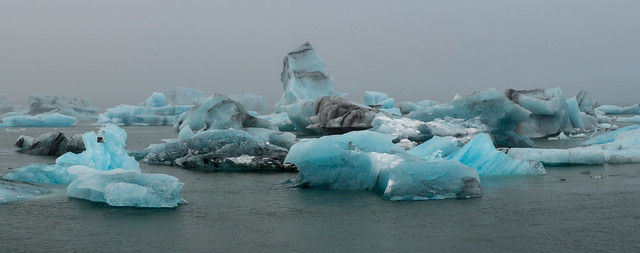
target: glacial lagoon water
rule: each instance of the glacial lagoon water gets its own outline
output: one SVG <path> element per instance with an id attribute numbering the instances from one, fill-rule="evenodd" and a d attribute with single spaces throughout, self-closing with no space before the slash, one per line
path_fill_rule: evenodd
<path id="1" fill-rule="evenodd" d="M 476 199 L 424 201 L 388 201 L 371 192 L 288 188 L 278 183 L 292 177 L 296 173 L 214 173 L 187 170 L 177 167 L 141 164 L 143 172 L 173 175 L 185 183 L 180 195 L 189 202 L 173 209 L 120 208 L 66 197 L 66 187 L 52 187 L 54 192 L 30 200 L 0 204 L 0 252 L 274 252 L 304 251 L 309 252 L 457 252 L 463 251 L 482 252 L 508 251 L 541 252 L 640 252 L 640 238 L 637 234 L 640 223 L 640 164 L 584 166 L 547 166 L 547 175 L 480 178 L 485 196 Z M 53 163 L 54 157 L 28 156 L 14 152 L 12 145 L 20 135 L 36 136 L 55 128 L 12 128 L 0 131 L 0 175 L 14 168 L 37 162 Z M 169 127 L 132 127 L 124 127 L 128 135 L 127 144 L 129 149 L 140 149 L 166 138 L 174 138 L 178 135 Z M 540 147 L 566 147 L 580 145 L 582 140 L 551 141 L 535 140 Z M 97 130 L 97 126 L 83 125 L 78 127 L 57 129 L 68 135 Z"/>

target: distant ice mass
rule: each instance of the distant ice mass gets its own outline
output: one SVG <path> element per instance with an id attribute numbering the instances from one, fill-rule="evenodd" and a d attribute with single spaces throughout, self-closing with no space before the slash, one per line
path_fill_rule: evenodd
<path id="1" fill-rule="evenodd" d="M 249 115 L 242 105 L 235 101 L 221 94 L 216 94 L 202 101 L 186 112 L 181 114 L 174 125 L 174 129 L 179 131 L 187 125 L 194 131 L 202 131 L 212 129 L 231 129 L 262 128 L 276 130 L 276 126 L 272 125 L 269 121 Z"/>
<path id="2" fill-rule="evenodd" d="M 636 116 L 626 117 L 621 117 L 623 116 L 615 117 L 614 120 L 615 122 L 622 123 L 633 123 L 637 124 L 640 123 L 640 115 L 634 115 Z"/>
<path id="3" fill-rule="evenodd" d="M 596 110 L 600 111 L 606 114 L 616 115 L 617 114 L 640 114 L 640 104 L 629 105 L 631 106 L 622 107 L 614 105 L 602 105 L 596 108 Z"/>
<path id="4" fill-rule="evenodd" d="M 266 105 L 266 97 L 262 96 L 252 93 L 246 93 L 248 94 L 237 95 L 233 95 L 227 96 L 231 99 L 239 103 L 248 111 L 252 111 L 263 112 L 269 110 Z"/>
<path id="5" fill-rule="evenodd" d="M 108 109 L 103 113 L 98 116 L 98 123 L 103 124 L 113 123 L 120 125 L 150 125 L 154 126 L 163 125 L 174 125 L 181 114 L 193 108 L 195 104 L 200 102 L 205 98 L 201 91 L 180 87 L 176 87 L 166 91 L 163 93 L 155 92 L 142 103 L 136 106 L 132 105 L 119 105 L 113 108 Z"/>
<path id="6" fill-rule="evenodd" d="M 85 150 L 82 140 L 82 135 L 78 134 L 68 138 L 61 132 L 48 132 L 34 138 L 32 137 L 21 135 L 14 145 L 16 151 L 31 155 L 46 155 L 59 156 L 67 152 L 80 153 Z"/>
<path id="7" fill-rule="evenodd" d="M 0 203 L 4 203 L 17 201 L 29 199 L 39 195 L 50 193 L 51 191 L 45 188 L 40 186 L 22 182 L 12 181 L 13 180 L 0 179 Z"/>
<path id="8" fill-rule="evenodd" d="M 507 154 L 515 159 L 540 161 L 544 164 L 553 165 L 581 165 L 611 163 L 636 163 L 640 162 L 640 131 L 637 126 L 630 126 L 597 136 L 593 137 L 585 142 L 586 147 L 581 147 L 566 149 L 544 149 L 522 148 L 513 148 L 506 150 Z"/>
<path id="9" fill-rule="evenodd" d="M 391 98 L 388 94 L 380 92 L 374 91 L 365 91 L 364 96 L 364 101 L 365 105 L 375 107 L 382 109 L 391 109 L 395 107 L 395 103 L 393 98 Z"/>
<path id="10" fill-rule="evenodd" d="M 95 121 L 97 118 L 97 109 L 90 100 L 63 96 L 39 95 L 32 95 L 28 97 L 29 110 L 29 114 L 34 115 L 43 114 L 53 112 L 76 118 L 79 121 Z"/>
<path id="11" fill-rule="evenodd" d="M 178 181 L 178 179 L 172 176 L 163 174 L 147 174 L 136 171 L 120 169 L 105 170 L 99 170 L 80 165 L 68 167 L 68 172 L 77 177 L 74 181 L 70 183 L 67 189 L 67 195 L 71 197 L 84 199 L 96 202 L 103 202 L 113 206 L 121 207 L 126 206 L 152 208 L 169 208 L 178 206 L 180 203 L 185 202 L 180 195 L 180 190 L 184 184 Z"/>
<path id="12" fill-rule="evenodd" d="M 0 127 L 70 127 L 75 126 L 77 122 L 76 118 L 58 113 L 50 113 L 41 114 L 35 115 L 17 114 L 19 115 L 4 116 L 0 121 Z"/>
<path id="13" fill-rule="evenodd" d="M 304 187 L 317 187 L 330 189 L 351 190 L 370 190 L 382 195 L 384 199 L 397 200 L 415 200 L 480 197 L 482 194 L 477 171 L 456 161 L 427 161 L 416 156 L 410 154 L 392 143 L 394 136 L 370 131 L 354 131 L 342 135 L 326 136 L 316 139 L 303 139 L 292 147 L 285 161 L 296 165 L 299 171 L 298 177 L 291 179 L 291 183 Z M 325 152 L 316 152 L 321 149 Z"/>

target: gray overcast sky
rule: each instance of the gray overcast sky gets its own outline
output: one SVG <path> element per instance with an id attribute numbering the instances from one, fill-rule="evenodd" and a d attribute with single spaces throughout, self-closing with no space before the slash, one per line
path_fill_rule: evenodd
<path id="1" fill-rule="evenodd" d="M 102 109 L 123 103 L 134 104 L 142 101 L 153 92 L 176 86 L 196 88 L 206 93 L 239 94 L 251 92 L 266 96 L 270 105 L 275 104 L 282 94 L 280 79 L 283 56 L 308 40 L 327 63 L 327 74 L 334 78 L 334 91 L 349 93 L 348 99 L 361 103 L 364 90 L 375 90 L 388 93 L 400 101 L 437 100 L 441 102 L 450 101 L 456 93 L 466 95 L 476 90 L 513 88 L 524 89 L 562 87 L 568 98 L 583 88 L 601 102 L 625 105 L 638 102 L 640 76 L 640 1 L 343 1 L 0 1 L 0 93 L 9 97 L 10 102 L 25 104 L 29 94 L 38 93 L 88 98 Z"/>

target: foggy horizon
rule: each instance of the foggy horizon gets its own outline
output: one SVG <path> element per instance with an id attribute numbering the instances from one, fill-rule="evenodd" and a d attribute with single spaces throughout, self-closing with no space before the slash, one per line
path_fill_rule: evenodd
<path id="1" fill-rule="evenodd" d="M 9 104 L 26 104 L 31 93 L 90 99 L 101 111 L 119 104 L 139 104 L 150 95 L 177 86 L 201 90 L 207 95 L 218 93 L 227 95 L 253 93 L 265 96 L 270 109 L 284 93 L 280 78 L 283 57 L 308 40 L 325 62 L 327 75 L 333 77 L 334 91 L 348 93 L 347 99 L 360 103 L 366 90 L 386 92 L 398 102 L 429 99 L 444 102 L 451 101 L 455 94 L 465 95 L 490 88 L 530 89 L 561 87 L 567 99 L 584 89 L 602 104 L 630 105 L 638 102 L 636 88 L 640 82 L 640 39 L 637 12 L 640 2 L 560 1 L 512 2 L 494 1 L 472 2 L 408 1 L 397 3 L 382 1 L 333 1 L 311 2 L 277 1 L 208 2 L 128 1 L 93 2 L 75 1 L 51 2 L 42 1 L 28 2 L 5 2 L 0 12 L 0 94 L 8 97 Z"/>

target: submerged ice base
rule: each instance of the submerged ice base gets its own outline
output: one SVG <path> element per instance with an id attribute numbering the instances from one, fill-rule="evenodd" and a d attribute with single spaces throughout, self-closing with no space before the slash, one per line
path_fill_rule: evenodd
<path id="1" fill-rule="evenodd" d="M 27 183 L 8 180 L 4 179 L 0 179 L 0 203 L 4 203 L 29 199 L 41 195 L 46 194 L 52 192 L 45 188 L 40 186 Z"/>

